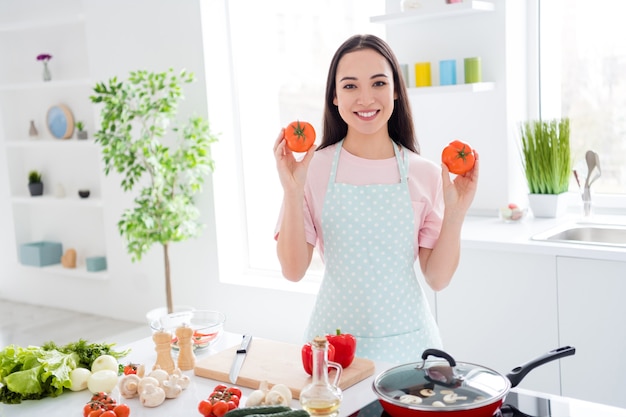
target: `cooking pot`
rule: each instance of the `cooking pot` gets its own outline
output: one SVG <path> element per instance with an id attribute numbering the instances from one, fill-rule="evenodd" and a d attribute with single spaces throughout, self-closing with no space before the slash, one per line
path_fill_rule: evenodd
<path id="1" fill-rule="evenodd" d="M 565 346 L 548 352 L 514 369 L 505 376 L 492 369 L 477 364 L 458 362 L 446 352 L 436 349 L 426 349 L 422 355 L 422 362 L 408 363 L 391 368 L 379 374 L 373 382 L 373 388 L 384 410 L 393 417 L 419 417 L 423 416 L 454 417 L 491 417 L 501 406 L 510 389 L 518 385 L 528 372 L 543 364 L 575 353 L 575 347 Z M 431 355 L 441 359 L 428 359 Z"/>

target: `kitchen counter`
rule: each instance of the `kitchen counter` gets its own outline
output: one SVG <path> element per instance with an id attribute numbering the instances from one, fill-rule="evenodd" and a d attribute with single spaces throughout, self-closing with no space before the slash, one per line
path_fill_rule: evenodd
<path id="1" fill-rule="evenodd" d="M 112 395 L 120 402 L 124 402 L 130 406 L 132 417 L 200 416 L 196 409 L 199 401 L 206 398 L 217 384 L 222 382 L 195 376 L 192 370 L 184 372 L 193 379 L 190 385 L 177 399 L 168 399 L 157 408 L 147 408 L 142 406 L 137 398 L 127 400 L 120 397 L 116 387 Z M 567 398 L 545 395 L 519 389 L 515 389 L 508 395 L 517 401 L 513 405 L 527 405 L 532 399 L 532 407 L 539 409 L 551 408 L 550 417 L 585 417 L 602 415 L 604 417 L 626 417 L 626 410 Z M 27 416 L 81 417 L 84 404 L 88 401 L 91 395 L 86 391 L 79 392 L 67 392 L 59 397 L 32 401 L 26 401 L 18 405 L 0 404 L 0 417 Z M 389 368 L 389 364 L 377 363 L 374 375 L 345 390 L 340 413 L 342 417 L 351 416 L 370 403 L 376 404 L 376 397 L 371 388 L 374 376 Z M 120 362 L 142 363 L 150 368 L 156 359 L 152 338 L 144 338 L 119 349 L 131 348 L 131 353 Z M 238 344 L 241 339 L 241 335 L 226 332 L 211 350 L 198 354 L 198 358 Z M 243 387 L 243 404 L 251 390 Z M 300 408 L 298 400 L 292 402 L 292 408 Z M 551 400 L 552 406 L 545 406 L 545 400 Z"/>
<path id="2" fill-rule="evenodd" d="M 526 218 L 519 222 L 513 223 L 506 223 L 496 217 L 469 216 L 465 219 L 462 231 L 462 247 L 467 248 L 514 252 L 519 253 L 535 253 L 603 260 L 626 261 L 626 249 L 616 247 L 582 244 L 537 241 L 530 239 L 536 234 L 550 229 L 557 226 L 579 222 L 626 225 L 626 216 L 594 216 L 589 219 L 584 219 L 580 216 L 569 214 L 558 218 Z"/>

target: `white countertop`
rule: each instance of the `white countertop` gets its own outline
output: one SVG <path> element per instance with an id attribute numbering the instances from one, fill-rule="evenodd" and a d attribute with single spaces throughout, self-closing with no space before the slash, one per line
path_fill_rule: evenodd
<path id="1" fill-rule="evenodd" d="M 594 245 L 537 241 L 530 238 L 536 234 L 561 225 L 579 222 L 626 225 L 626 216 L 597 216 L 587 219 L 573 215 L 566 215 L 558 218 L 527 218 L 517 223 L 506 223 L 496 217 L 467 216 L 465 220 L 462 231 L 462 248 L 469 248 L 522 253 L 536 253 L 604 260 L 626 261 L 626 249 L 614 247 Z"/>
<path id="2" fill-rule="evenodd" d="M 215 386 L 221 382 L 197 376 L 191 370 L 184 373 L 191 377 L 191 384 L 177 399 L 166 399 L 162 405 L 154 408 L 147 408 L 141 405 L 138 399 L 122 399 L 116 387 L 112 395 L 119 403 L 124 402 L 131 407 L 131 417 L 145 417 L 200 416 L 197 407 L 200 400 L 207 398 Z M 56 398 L 46 398 L 41 400 L 25 401 L 17 405 L 0 404 L 0 417 L 27 416 L 70 417 L 81 417 L 84 405 L 89 401 L 91 394 L 86 390 L 79 392 L 67 392 Z M 373 376 L 369 377 L 344 391 L 340 413 L 341 417 L 349 416 L 377 398 L 371 388 L 374 377 L 390 366 L 386 364 L 376 363 L 376 369 Z M 598 415 L 605 417 L 626 417 L 626 410 L 587 402 L 540 394 L 516 388 L 512 391 L 537 395 L 543 398 L 553 398 L 565 403 L 568 417 L 575 415 L 585 416 Z M 122 358 L 120 362 L 144 363 L 149 369 L 157 359 L 152 338 L 145 338 L 128 345 L 119 347 L 118 351 L 130 347 L 131 351 L 127 357 Z M 241 335 L 226 332 L 211 350 L 198 354 L 198 357 L 230 347 L 238 345 L 241 339 Z M 252 389 L 243 388 L 242 405 Z M 292 408 L 300 408 L 299 402 L 295 399 L 292 403 Z"/>
<path id="3" fill-rule="evenodd" d="M 138 398 L 125 399 L 120 396 L 117 388 L 111 393 L 118 403 L 127 403 L 131 409 L 130 417 L 144 417 L 201 416 L 196 407 L 200 401 L 207 398 L 217 384 L 232 385 L 226 383 L 197 376 L 191 370 L 183 372 L 191 378 L 190 386 L 176 399 L 166 399 L 162 405 L 154 408 L 147 408 L 141 405 Z M 71 417 L 82 417 L 83 406 L 90 400 L 91 394 L 86 390 L 79 392 L 66 392 L 57 398 L 45 398 L 41 400 L 25 401 L 18 405 L 0 404 L 0 417 L 24 416 Z M 370 402 L 377 399 L 371 387 L 373 380 L 372 376 L 344 391 L 341 407 L 341 416 L 348 416 Z M 119 361 L 123 363 L 141 363 L 146 365 L 146 370 L 151 369 L 156 360 L 156 354 L 154 350 L 154 342 L 149 337 L 125 346 L 116 347 L 116 350 L 131 349 L 130 353 Z M 241 335 L 226 332 L 211 350 L 197 354 L 197 358 L 240 344 Z M 376 364 L 375 375 L 390 367 L 383 364 Z M 245 404 L 248 394 L 253 390 L 246 388 L 242 388 L 243 398 L 241 404 Z M 292 404 L 292 408 L 301 408 L 298 401 L 294 400 Z"/>

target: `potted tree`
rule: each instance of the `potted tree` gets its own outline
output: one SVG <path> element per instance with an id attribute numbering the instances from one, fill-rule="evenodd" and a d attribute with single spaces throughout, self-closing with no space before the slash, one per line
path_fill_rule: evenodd
<path id="1" fill-rule="evenodd" d="M 161 244 L 163 249 L 167 311 L 173 313 L 170 260 L 168 249 L 171 244 L 197 236 L 203 225 L 198 222 L 199 212 L 194 203 L 194 196 L 201 191 L 205 177 L 215 168 L 211 153 L 211 144 L 217 141 L 217 137 L 210 131 L 208 121 L 198 116 L 191 116 L 185 123 L 178 125 L 176 119 L 179 101 L 183 98 L 183 85 L 194 81 L 194 75 L 183 70 L 177 75 L 170 69 L 164 72 L 150 72 L 143 70 L 131 72 L 127 80 L 119 81 L 116 76 L 107 82 L 97 83 L 90 98 L 93 103 L 103 104 L 100 129 L 95 133 L 95 141 L 101 145 L 106 175 L 112 170 L 124 175 L 120 184 L 125 191 L 136 191 L 135 206 L 125 211 L 118 223 L 119 232 L 125 239 L 132 261 L 139 261 L 153 244 Z"/>
<path id="2" fill-rule="evenodd" d="M 536 217 L 556 217 L 564 213 L 566 209 L 566 201 L 565 196 L 569 186 L 571 170 L 570 133 L 570 123 L 568 118 L 546 120 L 534 120 L 523 123 L 521 129 L 521 137 L 523 164 L 529 190 L 529 204 L 531 209 Z"/>
<path id="3" fill-rule="evenodd" d="M 43 193 L 43 188 L 42 175 L 39 171 L 31 170 L 28 175 L 28 185 L 29 191 L 31 196 L 41 196 Z"/>

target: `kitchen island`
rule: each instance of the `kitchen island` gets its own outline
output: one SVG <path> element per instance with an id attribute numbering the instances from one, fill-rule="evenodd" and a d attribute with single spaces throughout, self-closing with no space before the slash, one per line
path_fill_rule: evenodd
<path id="1" fill-rule="evenodd" d="M 583 401 L 541 394 L 517 388 L 507 396 L 512 400 L 511 404 L 532 415 L 558 417 L 588 417 L 592 416 L 615 417 L 626 417 L 626 410 Z M 224 382 L 196 376 L 192 370 L 183 372 L 191 378 L 190 386 L 176 399 L 168 399 L 160 406 L 153 408 L 147 408 L 140 404 L 138 398 L 128 399 L 121 398 L 116 387 L 112 395 L 117 401 L 130 405 L 132 417 L 187 417 L 200 416 L 197 407 L 199 401 L 207 397 L 216 385 Z M 92 395 L 88 391 L 74 392 L 69 391 L 58 397 L 32 401 L 28 401 L 15 405 L 0 404 L 0 417 L 27 416 L 81 417 L 83 408 Z M 377 362 L 374 375 L 344 390 L 340 414 L 342 417 L 356 415 L 362 409 L 369 405 L 366 414 L 370 417 L 380 416 L 377 398 L 371 387 L 375 376 L 392 365 Z M 121 363 L 144 363 L 149 370 L 157 359 L 152 338 L 144 338 L 115 350 L 132 349 L 128 355 L 120 360 Z M 208 350 L 197 355 L 198 360 L 202 357 L 239 344 L 241 335 L 226 332 L 215 345 Z M 242 388 L 243 395 L 242 404 L 244 404 L 251 389 Z M 292 408 L 300 408 L 299 402 L 293 399 Z"/>

